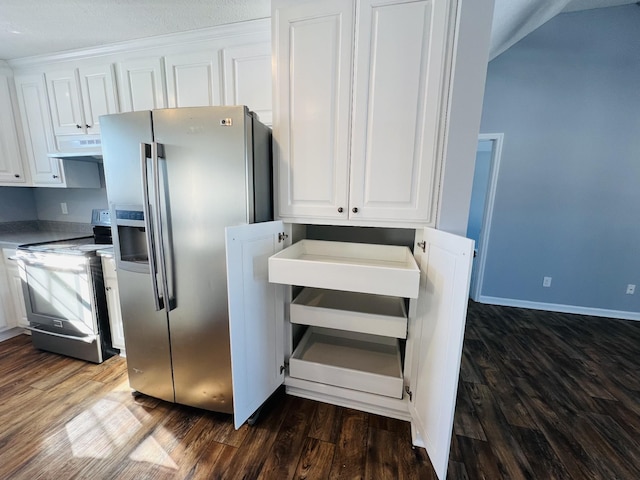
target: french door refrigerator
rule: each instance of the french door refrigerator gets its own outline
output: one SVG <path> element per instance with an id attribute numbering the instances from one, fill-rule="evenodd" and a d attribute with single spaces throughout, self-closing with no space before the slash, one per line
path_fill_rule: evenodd
<path id="1" fill-rule="evenodd" d="M 138 392 L 168 401 L 226 413 L 233 413 L 233 391 L 232 387 L 225 257 L 225 227 L 265 221 L 272 219 L 271 164 L 271 133 L 245 106 L 165 109 L 101 116 L 101 133 L 106 186 L 110 209 L 130 386 Z"/>

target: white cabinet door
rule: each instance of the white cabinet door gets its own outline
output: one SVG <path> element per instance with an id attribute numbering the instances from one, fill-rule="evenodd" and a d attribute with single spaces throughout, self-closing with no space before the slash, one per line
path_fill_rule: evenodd
<path id="1" fill-rule="evenodd" d="M 234 424 L 237 430 L 284 381 L 284 287 L 268 282 L 268 258 L 283 249 L 278 234 L 284 228 L 282 222 L 268 222 L 226 228 L 227 279 L 233 391 Z"/>
<path id="2" fill-rule="evenodd" d="M 218 55 L 216 51 L 206 51 L 172 55 L 165 57 L 168 103 L 170 108 L 180 107 L 209 106 L 221 105 L 221 92 L 220 71 L 218 61 Z"/>
<path id="3" fill-rule="evenodd" d="M 60 160 L 48 157 L 48 152 L 53 150 L 53 133 L 47 98 L 44 74 L 28 74 L 26 75 L 16 75 L 14 79 L 16 87 L 21 117 L 22 129 L 25 140 L 26 154 L 33 186 L 54 186 L 64 184 L 60 168 Z"/>
<path id="4" fill-rule="evenodd" d="M 354 80 L 354 105 L 350 197 L 350 217 L 360 219 L 419 222 L 423 224 L 434 224 L 435 204 L 438 181 L 438 126 L 446 51 L 446 39 L 448 16 L 447 2 L 424 0 L 409 2 L 402 0 L 362 0 L 360 4 L 357 26 L 357 47 Z"/>
<path id="5" fill-rule="evenodd" d="M 431 226 L 435 224 L 442 153 L 441 136 L 446 105 L 445 84 L 452 9 L 450 0 L 379 0 L 312 2 L 298 3 L 287 0 L 274 0 L 272 4 L 274 79 L 274 152 L 277 185 L 278 215 L 306 223 L 332 223 L 374 226 Z"/>
<path id="6" fill-rule="evenodd" d="M 121 110 L 125 112 L 159 109 L 167 107 L 166 95 L 164 87 L 164 78 L 162 58 L 155 57 L 126 60 L 118 64 L 120 82 L 118 86 Z"/>
<path id="7" fill-rule="evenodd" d="M 14 313 L 12 296 L 9 287 L 9 278 L 7 270 L 5 266 L 6 260 L 2 257 L 0 257 L 0 331 L 2 331 L 15 326 L 13 316 Z"/>
<path id="8" fill-rule="evenodd" d="M 0 184 L 19 185 L 26 183 L 26 176 L 23 166 L 21 153 L 19 148 L 14 111 L 12 104 L 10 86 L 10 77 L 0 72 Z"/>
<path id="9" fill-rule="evenodd" d="M 271 69 L 271 46 L 269 42 L 226 48 L 223 50 L 224 84 L 224 105 L 246 105 L 257 114 L 261 122 L 268 125 L 272 125 L 272 92 Z"/>
<path id="10" fill-rule="evenodd" d="M 289 1 L 274 1 L 272 5 L 274 74 L 275 90 L 274 101 L 274 152 L 277 187 L 277 211 L 281 217 L 312 217 L 330 220 L 348 218 L 349 139 L 351 100 L 351 72 L 354 29 L 354 3 L 336 0 L 301 4 Z"/>
<path id="11" fill-rule="evenodd" d="M 75 67 L 57 71 L 48 71 L 46 75 L 47 87 L 54 133 L 57 135 L 72 135 L 85 133 L 86 129 L 81 111 L 82 107 L 80 97 L 77 77 Z"/>
<path id="12" fill-rule="evenodd" d="M 112 257 L 102 257 L 101 261 L 102 265 L 105 289 L 111 334 L 112 343 L 113 347 L 124 350 L 125 346 L 122 319 L 116 272 L 115 259 Z"/>
<path id="13" fill-rule="evenodd" d="M 99 116 L 104 115 L 118 113 L 118 108 L 113 69 L 111 64 L 106 65 L 92 66 L 79 66 L 78 71 L 82 103 L 85 133 L 94 134 L 100 134 Z"/>
<path id="14" fill-rule="evenodd" d="M 3 254 L 6 270 L 9 294 L 11 298 L 11 303 L 13 310 L 9 322 L 9 326 L 29 327 L 21 277 L 21 270 L 15 258 L 15 249 L 3 249 Z"/>
<path id="15" fill-rule="evenodd" d="M 54 133 L 60 135 L 99 134 L 99 116 L 118 112 L 113 70 L 111 64 L 105 65 L 89 65 L 61 70 L 46 71 L 46 76 Z"/>
<path id="16" fill-rule="evenodd" d="M 415 256 L 421 270 L 420 290 L 416 318 L 409 323 L 407 363 L 409 361 L 411 398 L 409 405 L 415 444 L 426 448 L 437 475 L 442 480 L 446 477 L 464 335 L 474 241 L 435 229 L 425 228 L 423 233 L 424 253 L 418 244 L 414 248 Z"/>

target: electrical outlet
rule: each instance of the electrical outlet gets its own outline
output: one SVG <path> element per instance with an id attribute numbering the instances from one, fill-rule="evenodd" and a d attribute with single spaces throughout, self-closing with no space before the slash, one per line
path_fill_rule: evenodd
<path id="1" fill-rule="evenodd" d="M 630 295 L 634 295 L 636 286 L 635 284 L 629 284 L 627 285 L 626 294 Z"/>
<path id="2" fill-rule="evenodd" d="M 60 203 L 60 205 L 62 214 L 66 215 L 68 214 L 67 203 L 64 202 Z"/>
<path id="3" fill-rule="evenodd" d="M 545 276 L 544 278 L 543 276 L 543 287 L 550 287 L 551 285 L 552 277 Z"/>

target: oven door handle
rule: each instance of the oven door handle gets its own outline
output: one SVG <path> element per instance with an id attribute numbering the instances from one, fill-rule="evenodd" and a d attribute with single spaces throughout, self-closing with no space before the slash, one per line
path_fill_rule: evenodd
<path id="1" fill-rule="evenodd" d="M 160 311 L 163 307 L 157 282 L 158 281 L 156 258 L 155 234 L 153 228 L 153 219 L 150 213 L 150 200 L 148 178 L 147 158 L 152 158 L 151 145 L 144 143 L 140 143 L 140 150 L 141 170 L 143 194 L 143 207 L 146 239 L 149 253 L 148 257 L 151 281 L 153 290 L 155 310 Z"/>
<path id="2" fill-rule="evenodd" d="M 86 343 L 92 343 L 96 340 L 97 336 L 93 335 L 82 337 L 57 333 L 32 327 L 22 327 L 33 332 L 35 332 L 67 339 L 80 341 Z"/>

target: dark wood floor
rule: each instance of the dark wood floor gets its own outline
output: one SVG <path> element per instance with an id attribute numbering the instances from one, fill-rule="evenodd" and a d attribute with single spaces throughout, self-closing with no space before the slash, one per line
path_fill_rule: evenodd
<path id="1" fill-rule="evenodd" d="M 33 349 L 25 335 L 0 343 L 0 479 L 236 479 L 342 478 L 395 479 L 435 479 L 424 449 L 411 449 L 408 423 L 276 393 L 266 405 L 256 426 L 234 430 L 229 416 L 200 411 L 143 397 L 135 399 L 129 393 L 124 359 L 116 357 L 98 366 Z M 450 460 L 448 479 L 640 479 L 640 372 L 636 362 L 640 359 L 640 323 L 482 305 L 470 304 Z"/>

